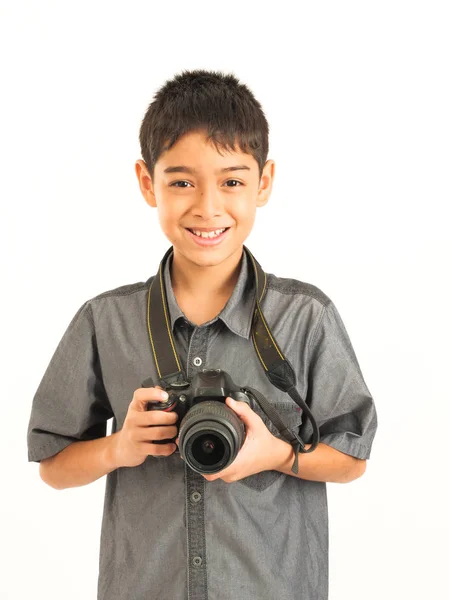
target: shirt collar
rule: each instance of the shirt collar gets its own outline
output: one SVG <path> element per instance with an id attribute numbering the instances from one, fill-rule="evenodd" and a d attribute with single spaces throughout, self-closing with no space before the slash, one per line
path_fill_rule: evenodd
<path id="1" fill-rule="evenodd" d="M 241 267 L 239 276 L 231 296 L 220 313 L 207 323 L 201 324 L 206 326 L 214 322 L 219 318 L 231 331 L 240 336 L 249 340 L 250 336 L 255 304 L 255 287 L 253 281 L 254 277 L 249 277 L 249 269 L 247 253 L 243 250 L 240 263 Z M 173 252 L 166 262 L 163 273 L 172 332 L 174 331 L 175 324 L 179 318 L 183 318 L 189 321 L 178 305 L 172 288 L 170 270 L 173 258 Z"/>

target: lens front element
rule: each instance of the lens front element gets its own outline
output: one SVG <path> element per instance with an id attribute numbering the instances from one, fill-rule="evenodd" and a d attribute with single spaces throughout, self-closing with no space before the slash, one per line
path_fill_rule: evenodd
<path id="1" fill-rule="evenodd" d="M 202 474 L 211 474 L 223 470 L 233 462 L 242 446 L 245 436 L 245 428 L 243 423 L 235 412 L 222 402 L 206 400 L 194 405 L 187 413 L 180 424 L 178 445 L 183 458 L 193 470 Z"/>
<path id="2" fill-rule="evenodd" d="M 192 455 L 198 465 L 204 465 L 205 467 L 209 467 L 220 464 L 226 454 L 226 446 L 223 440 L 217 434 L 213 434 L 201 434 L 192 442 L 191 449 Z"/>

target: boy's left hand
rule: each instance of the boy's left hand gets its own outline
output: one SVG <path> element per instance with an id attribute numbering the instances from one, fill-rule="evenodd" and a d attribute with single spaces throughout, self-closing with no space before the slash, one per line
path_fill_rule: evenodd
<path id="1" fill-rule="evenodd" d="M 217 473 L 209 475 L 203 474 L 204 478 L 209 481 L 213 481 L 219 478 L 226 482 L 234 482 L 251 475 L 267 470 L 276 469 L 277 465 L 277 445 L 279 441 L 268 429 L 260 417 L 252 410 L 248 404 L 242 401 L 235 401 L 227 396 L 226 403 L 240 418 L 243 422 L 246 428 L 246 437 L 244 443 L 232 464 L 225 469 Z M 176 442 L 178 447 L 178 436 Z"/>

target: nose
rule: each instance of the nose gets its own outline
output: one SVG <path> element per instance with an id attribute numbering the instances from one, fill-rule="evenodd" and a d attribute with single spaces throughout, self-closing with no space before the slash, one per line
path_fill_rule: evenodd
<path id="1" fill-rule="evenodd" d="M 199 189 L 198 194 L 196 196 L 193 211 L 194 216 L 202 217 L 202 220 L 209 221 L 223 213 L 223 202 L 220 196 L 220 192 L 211 186 L 211 187 Z"/>

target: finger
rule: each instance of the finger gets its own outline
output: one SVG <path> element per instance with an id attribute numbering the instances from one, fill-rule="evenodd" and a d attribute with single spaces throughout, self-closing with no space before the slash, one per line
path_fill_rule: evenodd
<path id="1" fill-rule="evenodd" d="M 175 452 L 176 448 L 173 443 L 163 444 L 156 444 L 149 442 L 142 442 L 142 446 L 146 451 L 148 455 L 159 456 L 169 456 Z"/>
<path id="2" fill-rule="evenodd" d="M 156 425 L 171 425 L 177 422 L 178 418 L 178 414 L 174 411 L 150 410 L 152 411 L 138 412 L 133 416 L 135 416 L 134 423 L 138 426 L 146 427 Z"/>
<path id="3" fill-rule="evenodd" d="M 226 403 L 242 420 L 246 424 L 248 423 L 254 413 L 247 403 L 243 401 L 236 401 L 228 396 L 226 399 Z"/>
<path id="4" fill-rule="evenodd" d="M 135 390 L 130 406 L 131 409 L 143 412 L 143 411 L 147 411 L 147 403 L 151 400 L 163 402 L 167 400 L 168 396 L 166 392 L 158 387 L 152 388 L 139 388 Z"/>
<path id="5" fill-rule="evenodd" d="M 150 442 L 155 440 L 172 439 L 177 435 L 177 428 L 173 426 L 165 426 L 161 427 L 155 426 L 144 429 L 144 428 L 139 429 L 136 433 L 136 437 L 137 441 L 143 441 Z"/>

